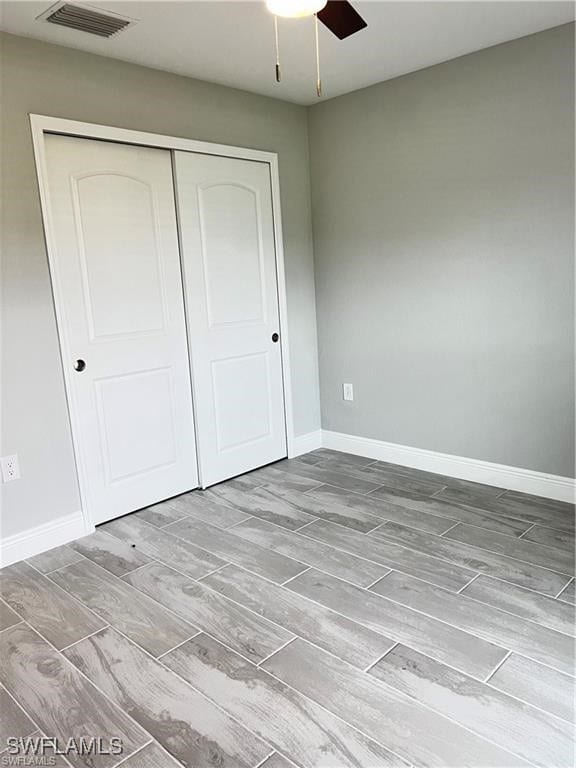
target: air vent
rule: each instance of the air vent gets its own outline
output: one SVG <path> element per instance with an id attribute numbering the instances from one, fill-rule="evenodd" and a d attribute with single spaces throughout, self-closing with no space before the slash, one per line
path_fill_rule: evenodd
<path id="1" fill-rule="evenodd" d="M 110 38 L 134 23 L 135 20 L 88 6 L 62 2 L 58 2 L 37 18 L 47 22 L 106 38 Z"/>

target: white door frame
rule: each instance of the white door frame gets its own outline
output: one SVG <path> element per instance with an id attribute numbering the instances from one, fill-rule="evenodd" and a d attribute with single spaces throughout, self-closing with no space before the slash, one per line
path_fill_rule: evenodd
<path id="1" fill-rule="evenodd" d="M 284 257 L 282 233 L 278 157 L 276 153 L 194 140 L 41 115 L 30 114 L 30 120 L 45 237 L 62 361 L 69 359 L 66 327 L 59 308 L 63 305 L 63 294 L 55 267 L 55 255 L 56 249 L 52 226 L 45 147 L 45 134 L 57 134 L 172 150 L 177 150 L 264 162 L 269 165 L 274 223 L 274 234 L 279 308 L 285 419 L 288 456 L 293 456 L 295 452 L 295 441 L 292 402 L 292 395 Z M 75 438 L 78 433 L 79 418 L 73 392 L 72 377 L 67 365 L 63 364 L 64 377 L 83 515 L 86 533 L 94 531 L 88 487 L 86 469 L 82 464 L 80 451 Z"/>

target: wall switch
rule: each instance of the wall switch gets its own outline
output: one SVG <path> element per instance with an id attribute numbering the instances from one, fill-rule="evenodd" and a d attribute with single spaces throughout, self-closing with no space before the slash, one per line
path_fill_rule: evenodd
<path id="1" fill-rule="evenodd" d="M 20 473 L 18 459 L 18 455 L 10 455 L 12 456 L 1 457 L 0 462 L 3 481 L 6 483 L 20 478 Z"/>
<path id="2" fill-rule="evenodd" d="M 343 383 L 343 399 L 346 401 L 354 401 L 353 385 L 350 383 Z"/>

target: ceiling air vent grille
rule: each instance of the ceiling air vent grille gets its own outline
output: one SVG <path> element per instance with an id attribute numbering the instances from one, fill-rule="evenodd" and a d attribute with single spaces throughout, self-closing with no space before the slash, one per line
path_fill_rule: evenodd
<path id="1" fill-rule="evenodd" d="M 60 2 L 50 8 L 38 18 L 50 23 L 96 35 L 100 37 L 109 38 L 134 23 L 134 20 L 87 6 Z"/>

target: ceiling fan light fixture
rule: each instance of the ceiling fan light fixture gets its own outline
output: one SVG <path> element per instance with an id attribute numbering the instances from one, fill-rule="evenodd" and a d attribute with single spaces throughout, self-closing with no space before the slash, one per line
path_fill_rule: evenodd
<path id="1" fill-rule="evenodd" d="M 328 0 L 266 0 L 266 6 L 271 13 L 277 16 L 292 18 L 302 18 L 312 16 L 325 7 Z"/>

